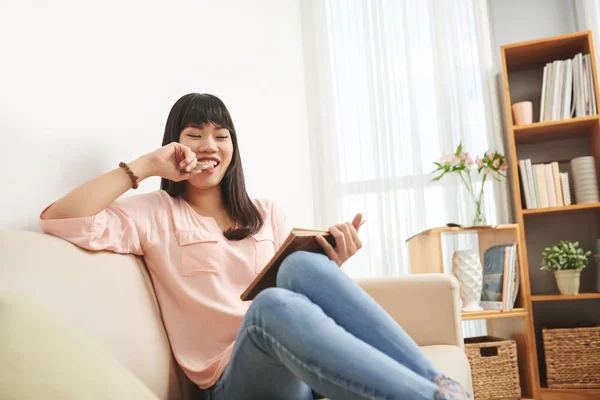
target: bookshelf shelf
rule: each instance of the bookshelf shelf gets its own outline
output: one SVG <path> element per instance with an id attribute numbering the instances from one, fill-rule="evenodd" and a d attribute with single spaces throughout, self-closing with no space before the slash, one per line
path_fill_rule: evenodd
<path id="1" fill-rule="evenodd" d="M 480 311 L 478 312 L 462 312 L 462 321 L 475 320 L 483 320 L 505 318 L 509 318 L 526 317 L 529 313 L 523 308 L 515 308 L 509 311 L 491 310 Z"/>
<path id="2" fill-rule="evenodd" d="M 590 203 L 588 204 L 576 204 L 567 206 L 546 208 L 528 209 L 523 209 L 522 212 L 523 215 L 552 214 L 550 213 L 562 213 L 580 211 L 589 210 L 600 209 L 600 203 Z"/>
<path id="3" fill-rule="evenodd" d="M 541 400 L 591 400 L 600 398 L 600 389 L 563 389 L 541 388 Z"/>
<path id="4" fill-rule="evenodd" d="M 600 398 L 600 389 L 551 389 L 544 387 L 547 380 L 547 372 L 544 357 L 541 326 L 576 324 L 580 322 L 588 322 L 587 318 L 597 319 L 600 293 L 592 293 L 596 269 L 593 262 L 582 273 L 581 286 L 582 294 L 569 296 L 552 293 L 557 290 L 553 274 L 539 271 L 542 250 L 560 240 L 579 241 L 586 250 L 595 250 L 596 239 L 600 237 L 600 203 L 576 204 L 561 207 L 525 209 L 525 197 L 520 179 L 519 160 L 529 160 L 534 164 L 559 163 L 559 172 L 571 174 L 569 161 L 579 156 L 591 156 L 600 159 L 600 116 L 592 115 L 556 121 L 536 122 L 526 125 L 514 125 L 511 109 L 512 104 L 522 101 L 531 101 L 534 108 L 533 112 L 536 119 L 540 116 L 542 93 L 547 93 L 548 81 L 544 76 L 547 64 L 560 65 L 558 71 L 564 71 L 564 63 L 553 64 L 555 61 L 573 59 L 579 54 L 588 55 L 589 67 L 586 71 L 591 71 L 591 79 L 587 88 L 593 90 L 595 103 L 589 102 L 598 110 L 599 91 L 595 55 L 591 31 L 581 32 L 501 46 L 501 51 L 505 123 L 508 146 L 509 174 L 515 221 L 519 227 L 521 240 L 519 246 L 523 256 L 518 260 L 525 276 L 522 289 L 524 300 L 520 305 L 527 314 L 521 318 L 487 321 L 488 325 L 496 322 L 516 324 L 522 322 L 522 331 L 528 345 L 524 353 L 529 362 L 518 361 L 522 365 L 527 365 L 530 370 L 525 372 L 520 368 L 521 379 L 531 379 L 523 386 L 522 396 L 548 400 L 568 399 L 572 400 Z M 564 79 L 558 75 L 553 68 L 553 79 Z M 575 193 L 571 188 L 572 199 L 576 202 Z M 544 218 L 534 218 L 533 215 L 544 215 Z M 579 303 L 572 300 L 588 300 Z M 529 385 L 532 391 L 525 390 Z"/>
<path id="5" fill-rule="evenodd" d="M 526 125 L 517 125 L 513 127 L 516 144 L 535 143 L 541 141 L 548 141 L 566 139 L 584 136 L 591 136 L 597 129 L 600 118 L 598 115 L 588 116 L 556 121 L 538 122 Z"/>
<path id="6" fill-rule="evenodd" d="M 525 257 L 521 227 L 517 224 L 505 224 L 507 225 L 466 227 L 457 228 L 443 227 L 433 228 L 417 234 L 407 240 L 408 244 L 411 272 L 415 274 L 424 273 L 443 273 L 448 269 L 444 267 L 444 239 L 448 239 L 452 242 L 456 235 L 477 235 L 477 243 L 473 246 L 478 248 L 480 255 L 480 260 L 484 260 L 485 251 L 493 246 L 517 243 L 518 270 L 520 282 L 514 307 L 511 311 L 489 310 L 477 312 L 462 312 L 462 321 L 485 321 L 488 335 L 514 340 L 517 346 L 517 355 L 522 395 L 526 398 L 535 398 L 535 359 L 528 355 L 536 349 L 530 332 L 529 323 L 531 312 L 531 303 L 529 299 L 529 278 L 526 268 L 521 266 L 525 265 Z"/>
<path id="7" fill-rule="evenodd" d="M 533 302 L 544 301 L 556 301 L 577 300 L 600 299 L 600 293 L 581 293 L 577 295 L 546 294 L 542 295 L 532 295 L 531 297 Z"/>
<path id="8" fill-rule="evenodd" d="M 502 46 L 505 64 L 507 67 L 507 72 L 513 72 L 531 69 L 542 66 L 549 62 L 559 59 L 564 59 L 579 52 L 585 53 L 589 53 L 591 49 L 591 41 L 588 41 L 588 37 L 585 33 L 575 33 L 517 43 Z"/>

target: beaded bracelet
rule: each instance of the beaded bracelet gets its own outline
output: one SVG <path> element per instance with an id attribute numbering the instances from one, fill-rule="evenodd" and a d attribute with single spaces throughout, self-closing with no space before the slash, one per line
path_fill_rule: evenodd
<path id="1" fill-rule="evenodd" d="M 133 189 L 137 189 L 138 187 L 138 180 L 139 178 L 134 174 L 126 163 L 122 162 L 120 162 L 119 167 L 124 169 L 127 173 L 131 179 L 132 183 L 132 187 Z"/>

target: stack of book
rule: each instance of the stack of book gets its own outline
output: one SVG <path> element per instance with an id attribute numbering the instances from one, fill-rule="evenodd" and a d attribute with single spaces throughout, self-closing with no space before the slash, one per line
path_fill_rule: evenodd
<path id="1" fill-rule="evenodd" d="M 571 205 L 571 195 L 569 185 L 569 175 L 566 173 L 561 173 L 559 170 L 558 162 L 554 162 L 547 164 L 533 164 L 529 158 L 524 160 L 519 160 L 519 167 L 521 179 L 522 192 L 525 199 L 525 209 L 531 209 L 566 206 Z"/>
<path id="2" fill-rule="evenodd" d="M 499 310 L 508 311 L 513 309 L 516 299 L 519 287 L 518 259 L 517 250 L 517 244 L 510 244 L 494 246 L 486 250 L 484 254 L 484 263 L 482 293 L 480 303 L 481 307 L 488 310 Z"/>
<path id="3" fill-rule="evenodd" d="M 573 117 L 580 117 L 597 114 L 595 94 L 590 55 L 580 53 L 571 59 L 559 60 L 549 63 L 544 67 L 540 109 L 540 122 L 567 119 Z"/>

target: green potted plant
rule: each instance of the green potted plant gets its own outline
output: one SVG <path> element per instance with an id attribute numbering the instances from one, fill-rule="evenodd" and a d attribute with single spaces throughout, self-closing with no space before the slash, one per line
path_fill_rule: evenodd
<path id="1" fill-rule="evenodd" d="M 545 249 L 542 253 L 542 270 L 555 272 L 554 273 L 560 293 L 564 295 L 575 295 L 579 293 L 580 281 L 580 273 L 588 264 L 589 257 L 592 251 L 585 251 L 579 247 L 579 242 L 560 241 L 559 243 Z"/>

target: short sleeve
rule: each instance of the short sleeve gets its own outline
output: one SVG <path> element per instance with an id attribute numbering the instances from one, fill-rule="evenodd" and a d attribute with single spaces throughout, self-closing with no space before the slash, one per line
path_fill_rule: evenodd
<path id="1" fill-rule="evenodd" d="M 291 231 L 288 220 L 287 216 L 282 209 L 277 203 L 273 202 L 271 207 L 272 221 L 275 237 L 276 245 L 276 249 L 279 249 L 288 236 Z"/>
<path id="2" fill-rule="evenodd" d="M 137 220 L 148 199 L 148 195 L 138 195 L 115 201 L 108 207 L 96 215 L 76 218 L 58 219 L 42 219 L 40 214 L 40 226 L 45 233 L 62 238 L 82 248 L 90 250 L 107 250 L 117 253 L 143 255 L 143 249 L 140 238 L 139 226 L 142 222 Z"/>

